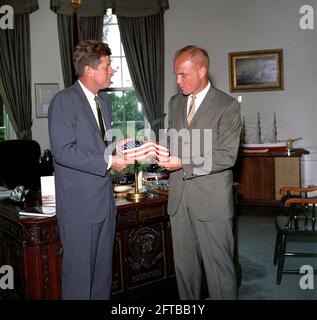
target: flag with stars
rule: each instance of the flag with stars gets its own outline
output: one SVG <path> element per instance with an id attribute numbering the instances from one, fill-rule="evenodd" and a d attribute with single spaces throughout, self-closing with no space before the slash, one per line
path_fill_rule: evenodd
<path id="1" fill-rule="evenodd" d="M 123 144 L 119 148 L 119 152 L 125 157 L 130 160 L 142 161 L 146 160 L 151 157 L 153 157 L 157 159 L 162 160 L 162 158 L 167 158 L 169 155 L 169 151 L 167 148 L 160 145 L 152 141 L 146 141 L 142 142 L 138 140 L 133 139 L 129 139 Z"/>

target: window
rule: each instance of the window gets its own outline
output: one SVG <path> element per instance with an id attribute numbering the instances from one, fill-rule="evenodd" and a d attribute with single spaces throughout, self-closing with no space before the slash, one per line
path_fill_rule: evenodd
<path id="1" fill-rule="evenodd" d="M 6 112 L 3 104 L 1 103 L 0 106 L 0 141 L 4 141 L 3 140 L 9 139 L 8 133 L 9 131 L 9 123 L 8 116 Z M 0 102 L 1 102 L 1 98 L 0 97 Z"/>
<path id="2" fill-rule="evenodd" d="M 127 128 L 136 128 L 132 132 L 139 139 L 144 139 L 144 130 L 148 125 L 143 113 L 142 106 L 138 100 L 134 89 L 127 64 L 125 55 L 121 41 L 120 33 L 116 16 L 112 14 L 112 10 L 108 9 L 104 17 L 103 36 L 103 41 L 109 44 L 112 54 L 111 56 L 112 66 L 115 72 L 112 78 L 113 83 L 108 90 L 108 94 L 111 96 L 113 107 L 113 128 L 121 130 L 124 137 L 131 137 L 131 131 L 128 131 Z"/>

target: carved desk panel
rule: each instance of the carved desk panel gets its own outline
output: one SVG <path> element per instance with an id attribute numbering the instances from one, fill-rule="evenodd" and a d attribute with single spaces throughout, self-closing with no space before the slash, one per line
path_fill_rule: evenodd
<path id="1" fill-rule="evenodd" d="M 25 217 L 19 217 L 18 213 L 20 208 L 11 203 L 6 199 L 1 199 L 0 204 L 0 265 L 11 265 L 14 270 L 14 290 L 1 290 L 0 294 L 7 299 L 60 299 L 61 285 L 60 287 L 62 252 L 56 217 L 39 218 Z M 114 295 L 139 287 L 167 279 L 173 276 L 174 272 L 172 257 L 172 250 L 169 219 L 166 212 L 167 196 L 157 196 L 153 199 L 143 201 L 139 203 L 126 203 L 118 206 L 117 226 L 114 250 L 112 291 Z"/>

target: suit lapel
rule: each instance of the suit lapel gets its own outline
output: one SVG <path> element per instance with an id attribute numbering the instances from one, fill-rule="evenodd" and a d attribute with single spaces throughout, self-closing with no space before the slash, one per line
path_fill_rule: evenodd
<path id="1" fill-rule="evenodd" d="M 187 102 L 188 96 L 183 96 L 183 98 L 180 105 L 179 112 L 179 118 L 181 122 L 181 127 L 186 128 L 184 127 L 188 127 L 187 120 Z"/>
<path id="2" fill-rule="evenodd" d="M 94 115 L 92 111 L 89 103 L 85 94 L 79 84 L 77 80 L 76 82 L 74 85 L 74 86 L 78 92 L 78 93 L 80 97 L 80 101 L 82 105 L 84 114 L 85 114 L 91 123 L 94 128 L 99 131 L 100 131 L 99 127 L 97 123 Z"/>
<path id="3" fill-rule="evenodd" d="M 210 110 L 212 102 L 212 98 L 213 99 L 215 95 L 215 90 L 211 86 L 206 95 L 194 116 L 191 122 L 189 127 L 191 127 L 195 124 L 194 123 L 200 120 L 205 117 L 205 113 L 207 112 L 209 113 L 213 110 Z"/>

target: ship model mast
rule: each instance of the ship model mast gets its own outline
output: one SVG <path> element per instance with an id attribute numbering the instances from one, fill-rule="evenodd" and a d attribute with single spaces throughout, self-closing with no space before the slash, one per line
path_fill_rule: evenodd
<path id="1" fill-rule="evenodd" d="M 260 143 L 262 143 L 262 139 L 261 126 L 260 114 L 258 111 L 257 116 L 257 127 L 258 139 L 258 143 L 262 144 Z"/>
<path id="2" fill-rule="evenodd" d="M 293 142 L 302 139 L 302 137 L 296 138 L 290 138 L 286 140 L 277 140 L 277 119 L 276 114 L 274 111 L 273 126 L 271 133 L 271 138 L 269 142 L 264 142 L 262 138 L 262 134 L 261 119 L 259 111 L 257 114 L 257 120 L 256 131 L 254 137 L 255 142 L 248 143 L 246 140 L 246 122 L 244 117 L 243 120 L 243 124 L 241 138 L 242 143 L 241 144 L 242 150 L 249 153 L 256 152 L 262 152 L 270 150 L 279 151 L 287 151 L 290 156 L 290 151 L 293 147 Z"/>
<path id="3" fill-rule="evenodd" d="M 273 130 L 273 142 L 277 142 L 277 124 L 276 117 L 276 113 L 274 110 L 274 115 Z"/>

